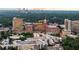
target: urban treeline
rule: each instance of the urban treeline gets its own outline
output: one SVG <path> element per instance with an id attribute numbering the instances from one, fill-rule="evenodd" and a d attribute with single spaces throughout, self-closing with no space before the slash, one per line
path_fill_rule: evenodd
<path id="1" fill-rule="evenodd" d="M 41 20 L 45 18 L 46 16 L 46 20 L 47 18 L 48 22 L 55 23 L 63 24 L 64 22 L 64 20 L 65 18 L 73 20 L 75 19 L 78 20 L 79 18 L 79 11 L 45 11 L 47 10 L 43 11 L 45 10 L 41 11 L 43 10 L 39 11 L 41 10 L 35 10 L 37 11 L 33 10 L 23 12 L 14 10 L 8 11 L 4 10 L 6 11 L 0 11 L 0 23 L 4 25 L 5 26 L 9 26 L 13 23 L 11 23 L 13 17 L 15 16 L 21 18 L 25 19 L 24 20 L 24 21 L 31 22 L 38 22 L 36 21 Z"/>

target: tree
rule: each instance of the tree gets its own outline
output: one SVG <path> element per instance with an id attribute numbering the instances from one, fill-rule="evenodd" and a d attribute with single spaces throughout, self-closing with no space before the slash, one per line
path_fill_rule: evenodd
<path id="1" fill-rule="evenodd" d="M 62 40 L 62 45 L 65 50 L 79 50 L 79 38 L 72 38 L 67 36 L 66 38 Z"/>
<path id="2" fill-rule="evenodd" d="M 8 31 L 4 32 L 3 30 L 1 33 L 1 38 L 4 38 L 5 39 L 11 35 L 12 34 Z"/>
<path id="3" fill-rule="evenodd" d="M 9 18 L 5 17 L 3 17 L 1 21 L 0 19 L 0 23 L 3 24 L 4 27 L 11 26 L 12 26 L 12 22 Z"/>
<path id="4" fill-rule="evenodd" d="M 21 42 L 22 41 L 26 40 L 26 37 L 20 37 Z"/>
<path id="5" fill-rule="evenodd" d="M 6 32 L 1 32 L 1 37 L 5 39 L 6 39 L 8 35 L 7 34 Z"/>
<path id="6" fill-rule="evenodd" d="M 23 34 L 23 36 L 28 38 L 29 37 L 33 37 L 33 33 L 32 33 L 26 32 L 28 33 L 21 33 L 22 36 Z"/>

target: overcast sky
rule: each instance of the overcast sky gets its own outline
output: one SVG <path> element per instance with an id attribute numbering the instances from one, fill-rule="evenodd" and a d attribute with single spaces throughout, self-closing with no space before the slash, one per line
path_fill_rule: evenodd
<path id="1" fill-rule="evenodd" d="M 11 9 L 14 8 L 27 8 L 31 9 L 38 8 L 42 8 L 45 9 L 43 8 L 48 9 L 53 10 L 51 9 L 56 10 L 79 10 L 79 0 L 0 0 L 0 8 L 6 8 L 4 10 L 7 8 Z"/>

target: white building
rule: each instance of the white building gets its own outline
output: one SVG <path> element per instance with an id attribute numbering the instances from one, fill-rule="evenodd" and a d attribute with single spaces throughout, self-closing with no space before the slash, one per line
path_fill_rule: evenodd
<path id="1" fill-rule="evenodd" d="M 72 32 L 71 31 L 71 22 L 72 24 L 71 20 L 67 19 L 66 18 L 64 22 L 65 26 L 65 30 Z"/>

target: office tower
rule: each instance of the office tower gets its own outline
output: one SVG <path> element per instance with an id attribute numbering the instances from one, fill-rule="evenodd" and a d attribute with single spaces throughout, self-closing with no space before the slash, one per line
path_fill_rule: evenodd
<path id="1" fill-rule="evenodd" d="M 24 25 L 23 19 L 14 17 L 12 23 L 13 21 L 13 26 L 12 30 L 15 32 L 22 32 L 23 30 L 23 26 L 24 28 L 23 23 Z"/>
<path id="2" fill-rule="evenodd" d="M 71 31 L 71 29 L 72 25 L 71 27 L 72 21 L 71 20 L 65 19 L 64 23 L 65 25 L 65 30 L 72 32 Z"/>
<path id="3" fill-rule="evenodd" d="M 79 20 L 76 20 L 72 21 L 72 32 L 77 33 L 79 33 Z"/>

